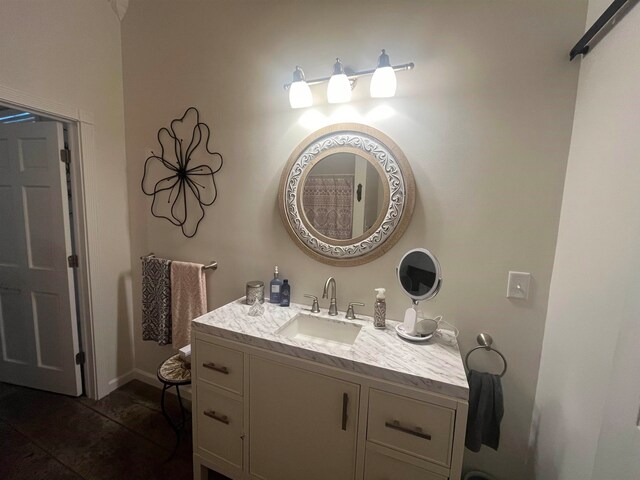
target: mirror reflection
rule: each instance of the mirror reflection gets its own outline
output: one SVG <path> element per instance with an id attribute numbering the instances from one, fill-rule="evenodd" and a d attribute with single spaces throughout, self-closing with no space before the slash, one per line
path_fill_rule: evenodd
<path id="1" fill-rule="evenodd" d="M 310 225 L 319 233 L 329 238 L 339 240 L 350 240 L 360 236 L 376 224 L 383 210 L 384 204 L 384 190 L 381 175 L 374 165 L 365 158 L 353 153 L 341 152 L 329 155 L 315 164 L 306 177 L 302 192 L 302 209 Z"/>

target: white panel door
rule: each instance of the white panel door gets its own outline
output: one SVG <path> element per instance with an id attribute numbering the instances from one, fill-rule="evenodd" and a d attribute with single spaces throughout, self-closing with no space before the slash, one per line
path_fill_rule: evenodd
<path id="1" fill-rule="evenodd" d="M 65 166 L 60 160 L 60 150 L 64 147 L 62 125 L 55 121 L 29 124 L 0 125 L 0 381 L 76 396 L 82 392 L 80 367 L 74 362 L 78 348 L 78 340 L 72 270 L 67 267 L 67 256 L 71 255 L 71 244 Z"/>

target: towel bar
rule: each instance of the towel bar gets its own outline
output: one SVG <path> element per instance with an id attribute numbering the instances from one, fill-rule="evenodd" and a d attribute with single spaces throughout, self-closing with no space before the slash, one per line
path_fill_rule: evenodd
<path id="1" fill-rule="evenodd" d="M 211 261 L 208 265 L 203 265 L 202 269 L 205 270 L 215 270 L 219 267 L 217 261 Z M 155 257 L 155 254 L 152 252 L 147 255 L 143 256 L 140 257 L 141 260 L 145 258 L 151 257 Z"/>
<path id="2" fill-rule="evenodd" d="M 468 362 L 469 356 L 476 350 L 480 349 L 484 349 L 488 351 L 493 351 L 498 354 L 501 358 L 504 364 L 503 370 L 498 376 L 503 377 L 507 370 L 507 361 L 503 354 L 497 349 L 492 347 L 493 341 L 492 337 L 486 333 L 480 333 L 477 337 L 477 343 L 480 345 L 471 349 L 467 354 L 464 362 L 467 370 L 470 370 Z"/>

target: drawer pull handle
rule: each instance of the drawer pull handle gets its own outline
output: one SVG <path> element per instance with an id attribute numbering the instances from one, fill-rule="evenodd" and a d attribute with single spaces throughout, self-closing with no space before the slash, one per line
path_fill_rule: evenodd
<path id="1" fill-rule="evenodd" d="M 204 415 L 209 417 L 224 424 L 229 425 L 230 422 L 228 417 L 225 415 L 220 415 L 215 412 L 216 411 L 208 410 L 204 410 Z"/>
<path id="2" fill-rule="evenodd" d="M 224 374 L 227 375 L 229 374 L 229 370 L 224 366 L 219 366 L 212 362 L 205 362 L 201 365 L 206 368 L 211 369 Z"/>
<path id="3" fill-rule="evenodd" d="M 419 437 L 427 440 L 431 440 L 431 435 L 423 432 L 421 428 L 417 427 L 413 428 L 402 426 L 399 421 L 395 420 L 391 422 L 385 422 L 385 426 L 388 428 Z"/>
<path id="4" fill-rule="evenodd" d="M 343 393 L 343 398 L 342 419 L 342 430 L 346 431 L 347 427 L 348 413 L 347 415 L 349 397 L 347 393 Z"/>

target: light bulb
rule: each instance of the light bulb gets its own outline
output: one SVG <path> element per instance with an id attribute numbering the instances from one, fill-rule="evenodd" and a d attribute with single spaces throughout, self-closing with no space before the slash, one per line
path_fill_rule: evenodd
<path id="1" fill-rule="evenodd" d="M 389 58 L 384 49 L 383 49 L 378 61 L 378 66 L 375 71 L 370 84 L 370 96 L 376 98 L 381 98 L 392 97 L 395 95 L 397 84 L 396 76 L 394 71 L 390 64 Z"/>
<path id="2" fill-rule="evenodd" d="M 377 68 L 372 78 L 370 86 L 370 93 L 371 97 L 378 98 L 393 97 L 395 94 L 397 85 L 396 76 L 393 67 L 387 67 Z"/>
<path id="3" fill-rule="evenodd" d="M 305 81 L 300 81 L 291 83 L 289 94 L 289 99 L 291 108 L 303 108 L 311 106 L 313 103 L 311 91 L 308 85 Z"/>
<path id="4" fill-rule="evenodd" d="M 330 79 L 327 90 L 327 99 L 330 104 L 349 102 L 351 99 L 351 84 L 345 73 L 339 58 L 336 58 L 336 62 L 334 66 L 333 74 Z"/>
<path id="5" fill-rule="evenodd" d="M 330 78 L 327 91 L 327 96 L 328 102 L 332 104 L 348 102 L 351 100 L 351 86 L 346 74 L 341 74 L 339 75 L 334 75 Z"/>
<path id="6" fill-rule="evenodd" d="M 303 108 L 311 106 L 313 103 L 312 95 L 309 86 L 305 80 L 304 73 L 300 67 L 297 65 L 293 75 L 293 81 L 289 89 L 289 99 L 291 108 Z"/>

